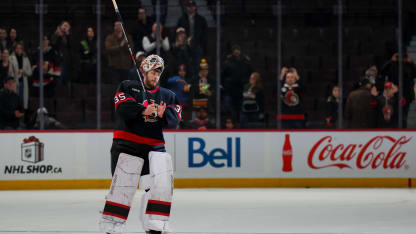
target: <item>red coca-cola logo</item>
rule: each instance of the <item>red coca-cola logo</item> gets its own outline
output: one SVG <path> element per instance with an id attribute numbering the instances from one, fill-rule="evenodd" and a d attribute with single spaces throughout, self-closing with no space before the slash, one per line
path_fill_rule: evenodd
<path id="1" fill-rule="evenodd" d="M 387 169 L 401 169 L 404 165 L 407 170 L 406 158 L 407 152 L 401 151 L 402 146 L 409 142 L 412 137 L 408 138 L 404 136 L 398 138 L 398 139 L 388 136 L 376 136 L 374 137 L 364 144 L 350 144 L 346 145 L 342 144 L 334 145 L 332 136 L 325 136 L 317 142 L 311 149 L 308 158 L 308 164 L 311 169 L 319 169 L 331 167 L 337 167 L 341 169 L 346 168 L 353 168 L 355 163 L 355 168 L 362 169 L 369 168 L 376 169 L 380 167 Z"/>

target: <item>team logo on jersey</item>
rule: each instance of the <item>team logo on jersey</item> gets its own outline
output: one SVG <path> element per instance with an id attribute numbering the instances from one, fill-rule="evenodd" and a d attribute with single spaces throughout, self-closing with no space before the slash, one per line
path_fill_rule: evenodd
<path id="1" fill-rule="evenodd" d="M 154 113 L 153 115 L 146 115 L 142 117 L 144 117 L 144 121 L 147 122 L 152 122 L 150 123 L 157 122 L 159 118 L 158 119 L 157 113 L 158 112 Z M 148 101 L 152 104 L 156 104 L 156 109 L 158 109 L 159 105 L 160 104 L 155 103 L 155 100 L 151 99 Z"/>
<path id="2" fill-rule="evenodd" d="M 288 91 L 285 95 L 285 98 L 283 99 L 286 105 L 290 106 L 294 106 L 298 105 L 300 100 L 298 95 L 292 90 Z"/>

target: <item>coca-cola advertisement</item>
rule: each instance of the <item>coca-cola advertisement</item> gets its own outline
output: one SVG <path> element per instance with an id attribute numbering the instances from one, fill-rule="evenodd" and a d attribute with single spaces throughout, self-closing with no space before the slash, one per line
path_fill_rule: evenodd
<path id="1" fill-rule="evenodd" d="M 342 144 L 342 143 L 335 145 L 332 143 L 333 137 L 329 136 L 325 136 L 315 143 L 308 155 L 308 164 L 311 169 L 319 169 L 331 167 L 337 167 L 341 169 L 345 168 L 354 169 L 352 168 L 361 169 L 373 169 L 382 168 L 386 170 L 390 169 L 393 170 L 409 167 L 406 161 L 407 152 L 401 151 L 402 146 L 410 141 L 411 137 L 402 136 L 397 138 L 394 138 L 390 136 L 375 136 L 363 144 L 359 143 Z"/>
<path id="2" fill-rule="evenodd" d="M 282 137 L 282 156 L 283 172 L 287 172 L 289 168 L 284 166 L 289 159 L 289 154 L 291 160 L 293 169 L 292 173 L 294 176 L 319 177 L 410 177 L 416 176 L 414 151 L 415 145 L 415 140 L 412 132 L 410 135 L 405 132 L 315 132 L 312 134 L 305 132 L 295 132 Z"/>
<path id="3" fill-rule="evenodd" d="M 290 135 L 286 133 L 285 138 L 282 154 L 282 171 L 285 172 L 290 172 L 293 170 L 292 168 L 293 152 L 292 147 L 290 141 Z"/>

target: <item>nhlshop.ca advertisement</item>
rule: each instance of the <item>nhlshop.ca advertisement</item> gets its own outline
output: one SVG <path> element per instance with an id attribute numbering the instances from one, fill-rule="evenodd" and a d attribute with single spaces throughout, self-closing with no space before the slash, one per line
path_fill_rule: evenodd
<path id="1" fill-rule="evenodd" d="M 98 134 L 91 136 L 83 134 L 57 133 L 33 133 L 14 133 L 0 134 L 1 149 L 0 172 L 0 180 L 33 180 L 46 179 L 50 180 L 65 179 L 106 178 L 107 174 L 103 169 L 97 168 L 104 164 L 109 166 L 109 163 L 97 163 L 99 155 L 107 155 L 111 144 L 111 138 L 105 147 L 97 145 L 97 141 L 106 142 L 107 136 L 101 136 Z M 103 149 L 108 148 L 106 153 Z M 94 163 L 100 165 L 95 167 Z"/>
<path id="2" fill-rule="evenodd" d="M 29 138 L 24 138 L 21 144 L 21 161 L 29 163 L 28 165 L 18 165 L 20 164 L 12 165 L 5 165 L 4 172 L 5 175 L 10 174 L 50 174 L 54 173 L 58 174 L 62 173 L 62 167 L 48 164 L 41 164 L 44 159 L 44 144 L 39 139 L 34 136 L 27 137 Z"/>

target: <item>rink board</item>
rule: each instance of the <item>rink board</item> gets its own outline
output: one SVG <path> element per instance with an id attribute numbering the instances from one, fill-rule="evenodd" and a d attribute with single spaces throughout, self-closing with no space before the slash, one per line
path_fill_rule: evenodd
<path id="1" fill-rule="evenodd" d="M 165 133 L 167 151 L 172 155 L 175 175 L 175 188 L 226 187 L 232 188 L 245 187 L 416 187 L 416 131 L 257 131 L 252 131 L 170 131 Z M 1 155 L 0 166 L 0 190 L 15 189 L 28 189 L 107 188 L 111 182 L 110 165 L 110 149 L 112 141 L 112 131 L 32 131 L 34 132 L 0 132 Z M 283 147 L 286 136 L 291 140 L 292 156 L 289 161 L 290 167 L 283 166 Z M 39 143 L 23 142 L 31 136 L 37 138 Z"/>
<path id="2" fill-rule="evenodd" d="M 92 231 L 61 231 L 57 230 L 47 231 L 12 231 L 0 230 L 0 233 L 3 234 L 25 233 L 44 234 L 56 233 L 69 234 L 98 234 L 102 234 L 102 232 Z M 271 233 L 267 233 L 263 232 L 264 233 L 257 232 L 259 233 L 245 232 L 174 232 L 177 234 L 281 234 L 275 232 Z M 284 234 L 361 234 L 359 233 L 326 233 L 328 232 L 322 233 L 290 233 L 284 232 Z M 125 234 L 147 234 L 144 232 L 122 232 Z M 376 234 L 378 233 L 374 233 L 372 234 Z"/>
<path id="3" fill-rule="evenodd" d="M 184 179 L 176 178 L 174 181 L 175 188 L 275 188 L 279 187 L 290 188 L 416 188 L 416 178 L 257 178 L 253 179 L 245 178 L 240 178 L 236 179 L 232 178 L 204 179 Z M 0 180 L 0 190 L 27 190 L 50 189 L 106 189 L 110 187 L 111 179 L 103 179 L 101 180 L 20 180 L 10 181 Z"/>

